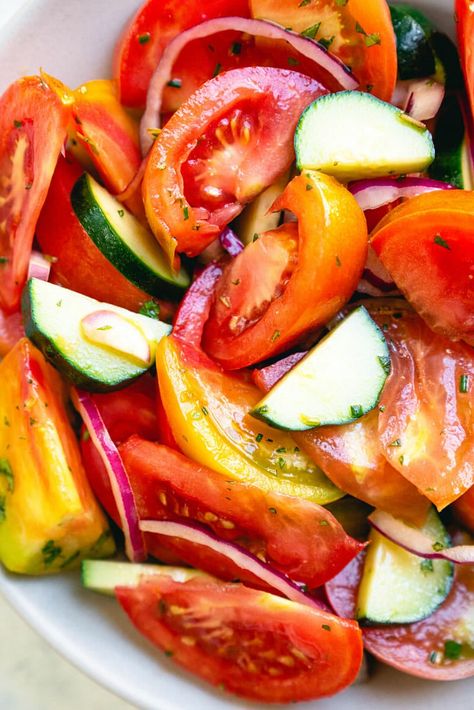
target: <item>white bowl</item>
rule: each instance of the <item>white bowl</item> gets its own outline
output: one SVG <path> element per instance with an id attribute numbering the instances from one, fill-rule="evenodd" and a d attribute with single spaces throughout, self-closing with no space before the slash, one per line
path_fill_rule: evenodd
<path id="1" fill-rule="evenodd" d="M 226 710 L 253 706 L 213 690 L 177 668 L 138 634 L 113 599 L 105 598 L 86 592 L 81 588 L 79 576 L 71 573 L 52 578 L 30 579 L 9 575 L 0 568 L 0 590 L 20 613 L 53 647 L 90 676 L 136 706 L 152 710 Z M 125 21 L 139 5 L 142 0 L 31 0 L 0 32 L 0 91 L 19 76 L 37 72 L 40 67 L 73 86 L 90 79 L 110 76 L 112 48 Z M 413 678 L 378 665 L 369 682 L 349 689 L 332 699 L 299 705 L 302 709 L 335 710 L 364 710 L 369 707 L 379 710 L 398 710 L 404 706 L 412 710 L 444 710 L 447 706 L 470 708 L 474 694 L 474 679 L 452 683 L 434 683 Z M 452 0 L 413 0 L 412 4 L 428 11 L 431 18 L 452 35 Z M 8 639 L 2 638 L 2 644 L 8 644 Z"/>

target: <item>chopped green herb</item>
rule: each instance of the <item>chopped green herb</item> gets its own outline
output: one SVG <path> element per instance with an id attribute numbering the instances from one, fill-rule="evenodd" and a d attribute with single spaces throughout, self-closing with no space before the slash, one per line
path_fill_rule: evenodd
<path id="1" fill-rule="evenodd" d="M 469 375 L 465 374 L 460 375 L 459 384 L 459 389 L 460 393 L 467 393 L 469 389 Z"/>
<path id="2" fill-rule="evenodd" d="M 328 38 L 321 38 L 318 40 L 321 45 L 327 50 L 329 49 L 335 38 L 334 34 L 332 37 Z"/>
<path id="3" fill-rule="evenodd" d="M 319 526 L 329 526 L 329 522 L 328 521 L 323 519 L 324 520 L 320 520 L 319 524 L 321 525 Z"/>
<path id="4" fill-rule="evenodd" d="M 6 518 L 6 497 L 4 496 L 0 496 L 0 522 L 3 522 Z"/>
<path id="5" fill-rule="evenodd" d="M 4 264 L 8 263 L 9 259 L 6 257 L 0 257 L 0 264 Z"/>
<path id="6" fill-rule="evenodd" d="M 15 128 L 19 128 L 23 126 L 24 125 L 23 121 L 19 120 L 15 120 L 14 119 L 13 124 Z"/>
<path id="7" fill-rule="evenodd" d="M 380 405 L 379 408 L 379 410 L 382 414 L 385 411 L 386 405 Z"/>
<path id="8" fill-rule="evenodd" d="M 240 55 L 242 47 L 241 43 L 239 42 L 236 42 L 232 43 L 230 50 L 231 55 Z"/>
<path id="9" fill-rule="evenodd" d="M 202 406 L 201 409 L 202 413 L 206 416 L 209 414 L 208 409 L 204 406 Z"/>
<path id="10" fill-rule="evenodd" d="M 287 451 L 286 447 L 281 447 L 275 450 L 277 451 L 275 452 L 280 453 L 286 453 Z"/>
<path id="11" fill-rule="evenodd" d="M 80 557 L 80 552 L 81 551 L 77 550 L 68 557 L 65 561 L 61 563 L 60 568 L 61 569 L 63 569 L 70 565 Z"/>
<path id="12" fill-rule="evenodd" d="M 429 655 L 429 662 L 433 664 L 437 664 L 440 663 L 441 659 L 441 654 L 437 651 L 432 651 Z"/>
<path id="13" fill-rule="evenodd" d="M 374 85 L 372 84 L 366 84 L 366 91 L 369 93 L 371 93 L 374 87 Z"/>
<path id="14" fill-rule="evenodd" d="M 189 218 L 189 210 L 188 206 L 185 206 L 183 209 L 183 213 L 184 221 L 188 220 Z"/>
<path id="15" fill-rule="evenodd" d="M 342 263 L 339 257 L 339 256 L 336 255 L 335 259 L 336 265 L 337 267 L 341 267 Z"/>
<path id="16" fill-rule="evenodd" d="M 441 542 L 437 541 L 434 543 L 433 543 L 432 547 L 434 551 L 440 551 L 444 549 L 445 549 L 445 545 Z"/>
<path id="17" fill-rule="evenodd" d="M 364 29 L 357 20 L 355 26 L 356 32 L 360 34 L 367 35 L 366 31 Z"/>
<path id="18" fill-rule="evenodd" d="M 399 461 L 400 465 L 404 465 L 404 456 L 402 455 L 399 456 Z"/>
<path id="19" fill-rule="evenodd" d="M 277 509 L 273 507 L 269 507 L 269 509 L 268 509 L 271 514 L 276 515 L 277 513 Z"/>
<path id="20" fill-rule="evenodd" d="M 164 652 L 167 657 L 172 657 L 174 654 L 175 653 L 171 650 L 165 650 Z"/>
<path id="21" fill-rule="evenodd" d="M 376 45 L 380 45 L 381 43 L 381 39 L 379 34 L 375 33 L 371 33 L 371 34 L 366 35 L 364 40 L 365 42 L 366 47 L 370 47 Z"/>
<path id="22" fill-rule="evenodd" d="M 11 466 L 9 462 L 6 458 L 0 458 L 0 476 L 5 476 L 7 483 L 7 490 L 12 493 L 14 489 L 14 475 Z"/>
<path id="23" fill-rule="evenodd" d="M 253 236 L 252 241 L 254 242 L 258 240 L 259 239 L 259 235 L 258 233 L 254 233 Z"/>
<path id="24" fill-rule="evenodd" d="M 341 7 L 343 7 L 348 4 L 348 0 L 335 0 L 335 2 L 336 6 Z"/>
<path id="25" fill-rule="evenodd" d="M 277 463 L 280 469 L 284 469 L 286 467 L 286 463 L 284 459 L 281 457 L 280 456 L 277 460 Z"/>
<path id="26" fill-rule="evenodd" d="M 391 368 L 391 361 L 389 356 L 378 356 L 378 359 L 381 366 L 384 371 L 387 375 L 390 374 Z"/>
<path id="27" fill-rule="evenodd" d="M 434 238 L 434 243 L 450 251 L 450 247 L 448 243 L 444 240 L 440 234 L 436 234 Z"/>
<path id="28" fill-rule="evenodd" d="M 462 650 L 462 644 L 459 643 L 453 640 L 446 640 L 444 646 L 444 655 L 446 659 L 452 660 L 456 660 L 460 657 Z"/>
<path id="29" fill-rule="evenodd" d="M 232 280 L 232 284 L 235 285 L 239 285 L 240 283 L 240 279 L 238 278 L 234 280 Z"/>
<path id="30" fill-rule="evenodd" d="M 139 314 L 146 316 L 150 318 L 159 319 L 160 313 L 160 308 L 159 304 L 152 300 L 146 302 L 139 308 Z"/>
<path id="31" fill-rule="evenodd" d="M 319 30 L 320 26 L 321 26 L 321 22 L 319 22 L 307 28 L 301 32 L 301 35 L 309 38 L 314 39 Z"/>
<path id="32" fill-rule="evenodd" d="M 399 439 L 397 439 L 395 440 L 388 445 L 391 447 L 400 447 L 401 445 L 401 440 Z"/>
<path id="33" fill-rule="evenodd" d="M 119 217 L 123 218 L 125 214 L 125 213 L 124 209 L 120 209 L 118 210 L 117 210 Z"/>
<path id="34" fill-rule="evenodd" d="M 299 7 L 304 7 L 310 4 L 311 0 L 301 0 L 298 6 Z"/>
<path id="35" fill-rule="evenodd" d="M 37 420 L 32 417 L 30 417 L 29 422 L 30 426 L 33 426 L 37 424 Z"/>
<path id="36" fill-rule="evenodd" d="M 358 405 L 351 405 L 350 409 L 351 415 L 353 418 L 357 418 L 361 417 L 363 413 L 363 409 L 361 405 L 357 404 Z"/>
<path id="37" fill-rule="evenodd" d="M 85 428 L 82 434 L 82 439 L 83 441 L 87 441 L 90 439 L 90 435 L 88 430 L 86 429 Z"/>
<path id="38" fill-rule="evenodd" d="M 63 302 L 61 298 L 56 304 L 56 305 L 59 309 L 62 305 L 62 301 Z"/>
<path id="39" fill-rule="evenodd" d="M 219 74 L 222 68 L 222 65 L 219 63 L 216 64 L 216 65 L 212 76 L 215 77 Z"/>
<path id="40" fill-rule="evenodd" d="M 309 184 L 306 184 L 306 191 L 311 191 L 313 188 L 313 186 Z"/>
<path id="41" fill-rule="evenodd" d="M 299 64 L 299 60 L 293 57 L 288 57 L 287 61 L 288 65 L 292 66 L 296 66 Z"/>
<path id="42" fill-rule="evenodd" d="M 51 565 L 62 553 L 62 549 L 55 544 L 54 540 L 49 540 L 43 547 L 41 551 L 43 558 L 44 564 L 47 566 Z"/>
<path id="43" fill-rule="evenodd" d="M 8 416 L 4 416 L 4 425 L 8 427 L 10 426 L 10 423 L 7 417 Z"/>
<path id="44" fill-rule="evenodd" d="M 105 325 L 97 328 L 95 329 L 98 331 L 107 331 L 113 328 L 112 327 L 111 325 Z"/>
<path id="45" fill-rule="evenodd" d="M 271 342 L 273 342 L 278 339 L 281 335 L 281 333 L 279 330 L 275 330 L 271 337 Z"/>
<path id="46" fill-rule="evenodd" d="M 330 625 L 326 624 L 322 624 L 322 629 L 327 631 L 331 631 L 331 629 Z"/>
<path id="47" fill-rule="evenodd" d="M 255 438 L 258 443 L 262 441 L 263 437 L 263 435 L 262 433 L 258 433 Z"/>
<path id="48" fill-rule="evenodd" d="M 145 33 L 138 35 L 138 42 L 143 45 L 149 42 L 151 38 L 151 36 L 150 32 L 145 32 Z"/>
<path id="49" fill-rule="evenodd" d="M 423 573 L 433 572 L 434 571 L 433 562 L 431 559 L 423 559 L 420 564 L 420 568 Z"/>
<path id="50" fill-rule="evenodd" d="M 167 86 L 171 87 L 172 88 L 181 88 L 182 84 L 182 83 L 181 79 L 177 78 L 173 78 L 167 82 Z"/>

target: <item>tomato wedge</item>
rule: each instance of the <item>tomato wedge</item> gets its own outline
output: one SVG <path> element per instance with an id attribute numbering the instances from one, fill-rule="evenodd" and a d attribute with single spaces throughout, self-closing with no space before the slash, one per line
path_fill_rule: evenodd
<path id="1" fill-rule="evenodd" d="M 2 179 L 0 186 L 0 307 L 8 314 L 18 309 L 21 293 L 26 277 L 36 223 L 45 198 L 58 156 L 65 140 L 70 111 L 38 76 L 21 78 L 11 85 L 0 99 L 0 172 Z"/>
<path id="2" fill-rule="evenodd" d="M 126 27 L 115 49 L 114 66 L 114 75 L 118 83 L 120 100 L 127 107 L 144 108 L 149 82 L 164 49 L 170 41 L 184 30 L 208 19 L 227 16 L 236 16 L 249 17 L 248 0 L 206 0 L 205 4 L 192 0 L 183 0 L 178 4 L 172 0 L 146 0 Z M 199 71 L 199 63 L 190 66 L 192 76 L 193 71 Z"/>
<path id="3" fill-rule="evenodd" d="M 470 0 L 455 0 L 455 16 L 457 27 L 459 50 L 471 108 L 471 120 L 474 120 L 474 56 L 473 43 L 472 39 L 474 35 L 474 8 Z"/>
<path id="4" fill-rule="evenodd" d="M 43 253 L 53 257 L 51 272 L 51 280 L 61 285 L 102 301 L 111 303 L 133 311 L 137 311 L 152 298 L 129 281 L 107 260 L 93 242 L 79 221 L 71 205 L 70 194 L 73 186 L 82 173 L 80 166 L 68 156 L 64 158 L 60 155 L 51 183 L 49 191 L 37 224 L 36 235 Z M 160 317 L 166 320 L 173 314 L 174 306 L 166 301 L 160 301 Z"/>
<path id="5" fill-rule="evenodd" d="M 350 193 L 332 177 L 317 172 L 306 172 L 292 180 L 274 204 L 272 210 L 289 210 L 297 216 L 298 224 L 291 223 L 263 235 L 244 249 L 226 268 L 216 290 L 216 295 L 209 319 L 205 326 L 203 344 L 207 353 L 227 369 L 238 369 L 270 357 L 294 345 L 309 332 L 324 325 L 339 311 L 354 292 L 363 270 L 367 254 L 367 230 L 363 213 Z"/>
<path id="6" fill-rule="evenodd" d="M 297 121 L 305 106 L 327 91 L 313 79 L 291 71 L 258 67 L 251 67 L 226 72 L 207 82 L 180 107 L 157 137 L 150 152 L 143 184 L 143 196 L 148 220 L 155 235 L 170 259 L 174 259 L 175 251 L 184 252 L 189 256 L 196 256 L 217 237 L 222 228 L 241 212 L 244 204 L 250 201 L 288 169 L 294 157 L 293 136 Z"/>
<path id="7" fill-rule="evenodd" d="M 171 429 L 180 449 L 192 459 L 233 479 L 255 485 L 265 492 L 278 492 L 324 504 L 341 497 L 340 492 L 299 448 L 291 435 L 259 422 L 248 414 L 261 397 L 259 390 L 252 384 L 246 372 L 234 375 L 225 372 L 205 355 L 199 346 L 203 324 L 207 317 L 214 292 L 215 284 L 222 272 L 219 265 L 210 265 L 190 287 L 179 309 L 171 337 L 161 340 L 156 355 L 156 367 L 161 397 Z"/>
<path id="8" fill-rule="evenodd" d="M 474 485 L 458 499 L 457 499 L 453 505 L 453 509 L 456 517 L 470 532 L 474 534 Z"/>
<path id="9" fill-rule="evenodd" d="M 136 587 L 117 587 L 116 592 L 118 600 L 139 631 L 182 666 L 214 685 L 221 685 L 227 690 L 244 697 L 267 702 L 287 702 L 318 698 L 333 694 L 347 686 L 355 679 L 362 660 L 362 644 L 360 631 L 356 623 L 316 609 L 285 600 L 270 594 L 249 589 L 240 584 L 226 584 L 210 579 L 193 579 L 181 584 L 163 575 L 145 579 Z"/>
<path id="10" fill-rule="evenodd" d="M 272 20 L 285 27 L 291 27 L 294 31 L 308 35 L 321 42 L 334 54 L 350 67 L 359 81 L 361 90 L 370 92 L 385 101 L 391 100 L 397 77 L 397 65 L 396 42 L 388 6 L 385 0 L 307 0 L 250 0 L 251 13 L 253 17 Z"/>
<path id="11" fill-rule="evenodd" d="M 437 191 L 414 197 L 393 210 L 379 223 L 371 237 L 371 245 L 399 288 L 432 329 L 455 340 L 461 339 L 474 345 L 474 283 L 472 266 L 474 262 L 474 232 L 472 227 L 474 216 L 474 192 L 457 190 Z"/>
<path id="12" fill-rule="evenodd" d="M 472 396 L 474 385 L 474 350 L 461 342 L 454 343 L 432 332 L 417 314 L 407 309 L 397 311 L 392 308 L 377 313 L 372 309 L 372 315 L 384 331 L 391 350 L 392 369 L 381 396 L 378 423 L 380 440 L 384 455 L 391 465 L 410 481 L 440 510 L 455 500 L 474 484 L 474 411 L 472 407 Z"/>
<path id="13" fill-rule="evenodd" d="M 415 623 L 365 627 L 362 632 L 365 648 L 381 661 L 411 675 L 432 680 L 456 680 L 474 676 L 474 651 L 472 633 L 472 611 L 474 607 L 474 567 L 467 565 L 456 565 L 454 582 L 450 594 L 442 605 L 430 617 Z M 344 617 L 353 618 L 355 614 L 357 595 L 364 559 L 363 552 L 336 577 L 326 584 L 326 590 L 332 606 L 338 614 Z M 458 544 L 469 544 L 469 541 L 463 541 L 460 536 Z"/>

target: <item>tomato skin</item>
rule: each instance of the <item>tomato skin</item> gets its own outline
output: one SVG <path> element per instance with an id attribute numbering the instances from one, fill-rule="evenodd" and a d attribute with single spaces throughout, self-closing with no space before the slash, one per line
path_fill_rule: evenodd
<path id="1" fill-rule="evenodd" d="M 454 661 L 445 661 L 440 664 L 429 661 L 433 652 L 443 653 L 445 640 L 460 638 L 458 634 L 465 635 L 474 603 L 474 567 L 469 565 L 455 565 L 455 576 L 451 591 L 444 603 L 426 619 L 410 624 L 393 624 L 365 627 L 362 632 L 365 649 L 381 661 L 405 673 L 430 680 L 457 680 L 474 676 L 474 658 L 469 657 Z M 363 552 L 337 576 L 325 585 L 331 605 L 342 617 L 354 618 L 357 596 L 364 560 Z"/>
<path id="2" fill-rule="evenodd" d="M 238 369 L 273 356 L 297 343 L 309 332 L 325 324 L 340 310 L 356 288 L 364 267 L 367 254 L 367 232 L 365 219 L 362 211 L 351 194 L 333 178 L 316 172 L 307 172 L 293 179 L 273 205 L 274 210 L 289 210 L 298 216 L 298 247 L 297 262 L 281 296 L 273 300 L 258 320 L 237 335 L 232 329 L 234 292 L 249 287 L 244 276 L 236 286 L 231 274 L 240 260 L 246 258 L 246 251 L 252 248 L 251 244 L 230 263 L 218 284 L 214 304 L 204 330 L 203 344 L 207 353 L 227 369 Z M 255 264 L 253 271 L 257 274 L 262 264 Z"/>
<path id="3" fill-rule="evenodd" d="M 47 193 L 56 162 L 66 137 L 66 130 L 71 110 L 64 106 L 54 92 L 49 89 L 39 76 L 20 78 L 8 88 L 0 99 L 0 169 L 3 179 L 0 195 L 0 253 L 2 259 L 0 266 L 0 307 L 7 313 L 13 313 L 18 309 L 21 293 L 26 277 L 36 223 Z"/>
<path id="4" fill-rule="evenodd" d="M 22 316 L 19 311 L 6 315 L 1 308 L 0 311 L 0 358 L 5 356 L 15 345 L 21 338 L 25 337 Z"/>
<path id="5" fill-rule="evenodd" d="M 412 198 L 390 212 L 377 226 L 371 237 L 371 245 L 399 288 L 432 329 L 445 335 L 454 340 L 462 339 L 474 345 L 474 283 L 472 279 L 472 265 L 474 261 L 474 240 L 472 226 L 474 215 L 474 192 L 459 190 L 432 192 Z"/>
<path id="6" fill-rule="evenodd" d="M 361 90 L 370 92 L 385 101 L 391 100 L 397 77 L 397 64 L 396 41 L 386 0 L 350 0 L 350 2 L 337 2 L 337 0 L 310 0 L 302 5 L 300 0 L 250 0 L 251 13 L 253 17 L 272 20 L 285 27 L 291 27 L 295 31 L 301 33 L 309 28 L 317 27 L 315 39 L 331 40 L 328 51 L 337 56 L 350 67 L 359 81 Z"/>
<path id="7" fill-rule="evenodd" d="M 453 503 L 453 509 L 456 519 L 460 521 L 470 532 L 474 534 L 474 487 L 471 488 Z"/>
<path id="8" fill-rule="evenodd" d="M 255 368 L 252 372 L 252 378 L 257 387 L 262 391 L 266 393 L 306 355 L 307 352 L 297 352 L 289 355 L 273 363 L 262 368 Z"/>
<path id="9" fill-rule="evenodd" d="M 37 224 L 36 236 L 44 254 L 54 257 L 51 270 L 51 280 L 63 286 L 104 302 L 109 302 L 136 312 L 143 304 L 152 299 L 149 295 L 139 289 L 122 275 L 102 254 L 92 241 L 80 223 L 71 205 L 70 195 L 73 185 L 82 173 L 82 169 L 68 157 L 60 157 L 53 176 L 48 194 Z M 171 305 L 166 302 L 160 302 L 162 319 L 166 319 L 172 312 Z"/>
<path id="10" fill-rule="evenodd" d="M 320 610 L 293 603 L 268 594 L 249 589 L 239 584 L 226 584 L 211 580 L 193 580 L 180 584 L 162 575 L 142 581 L 137 587 L 117 587 L 116 596 L 136 627 L 153 643 L 173 657 L 176 662 L 214 685 L 223 685 L 225 689 L 244 697 L 267 702 L 286 702 L 318 698 L 333 694 L 350 684 L 356 676 L 362 659 L 362 645 L 360 631 L 354 622 L 340 619 Z M 183 611 L 178 615 L 172 613 L 176 609 Z"/>
<path id="11" fill-rule="evenodd" d="M 194 257 L 213 241 L 225 225 L 238 215 L 245 203 L 251 200 L 289 168 L 294 156 L 293 137 L 295 127 L 303 108 L 327 91 L 313 79 L 292 71 L 259 67 L 249 67 L 226 72 L 210 80 L 186 101 L 171 118 L 155 141 L 149 155 L 143 185 L 143 196 L 147 217 L 154 234 L 172 261 L 177 251 Z M 268 150 L 272 155 L 272 160 L 268 161 Z"/>
<path id="12" fill-rule="evenodd" d="M 461 342 L 454 343 L 430 330 L 421 318 L 411 310 L 405 310 L 371 314 L 384 330 L 390 348 L 392 368 L 381 396 L 378 423 L 379 436 L 384 455 L 390 464 L 441 510 L 470 488 L 474 481 L 474 412 L 472 408 L 472 393 L 474 385 L 474 350 Z"/>
<path id="13" fill-rule="evenodd" d="M 459 50 L 471 108 L 471 120 L 474 120 L 474 55 L 472 39 L 474 32 L 474 11 L 472 4 L 469 0 L 455 0 L 455 16 L 457 28 Z"/>
<path id="14" fill-rule="evenodd" d="M 114 64 L 114 75 L 118 84 L 120 99 L 125 106 L 136 108 L 144 108 L 146 101 L 146 96 L 150 80 L 165 47 L 173 38 L 184 30 L 211 18 L 229 16 L 248 16 L 248 0 L 209 0 L 203 5 L 193 0 L 184 0 L 178 4 L 170 0 L 146 0 L 127 26 L 115 49 Z"/>

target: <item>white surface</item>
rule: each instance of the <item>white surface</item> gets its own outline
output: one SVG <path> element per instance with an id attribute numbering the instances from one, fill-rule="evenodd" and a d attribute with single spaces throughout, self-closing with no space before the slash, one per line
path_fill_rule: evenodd
<path id="1" fill-rule="evenodd" d="M 189 676 L 176 670 L 172 663 L 140 637 L 130 625 L 113 599 L 104 598 L 82 591 L 76 574 L 44 579 L 13 578 L 0 570 L 0 589 L 21 614 L 51 645 L 88 674 L 138 707 L 153 710 L 227 710 L 251 706 L 209 689 Z M 107 76 L 110 72 L 111 48 L 125 19 L 139 5 L 139 0 L 30 0 L 26 8 L 10 21 L 0 33 L 0 90 L 22 74 L 36 72 L 40 66 L 72 86 L 89 79 Z M 5 613 L 2 603 L 0 610 L 3 631 L 0 649 L 0 708 L 7 710 L 74 710 L 88 706 L 96 710 L 121 710 L 128 707 L 74 674 L 9 612 Z M 471 708 L 474 695 L 474 679 L 455 683 L 435 684 L 406 676 L 379 666 L 369 683 L 349 690 L 333 699 L 298 706 L 320 710 L 364 710 L 368 707 L 380 710 L 398 710 L 405 706 L 411 710 L 445 710 L 446 706 Z M 452 17 L 451 0 L 412 2 L 422 8 L 437 6 L 437 11 L 429 14 L 446 28 Z M 4 10 L 19 7 L 19 0 L 0 0 L 0 19 Z"/>

